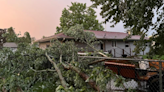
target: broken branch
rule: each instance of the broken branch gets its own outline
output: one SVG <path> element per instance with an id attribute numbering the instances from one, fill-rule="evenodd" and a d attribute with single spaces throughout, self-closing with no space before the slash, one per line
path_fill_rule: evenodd
<path id="1" fill-rule="evenodd" d="M 88 64 L 88 65 L 97 64 L 97 63 L 105 61 L 107 59 L 101 59 L 94 61 Z"/>
<path id="2" fill-rule="evenodd" d="M 58 68 L 56 64 L 47 54 L 48 53 L 45 54 L 48 59 L 53 65 L 59 76 L 62 86 L 66 89 L 68 89 L 66 82 L 64 79 L 64 78 L 61 73 L 60 69 Z"/>
<path id="3" fill-rule="evenodd" d="M 65 69 L 70 69 L 74 71 L 79 74 L 79 75 L 85 82 L 89 77 L 79 69 L 76 67 L 70 64 L 67 65 L 62 62 L 62 55 L 60 55 L 60 63 L 62 64 Z M 88 84 L 94 89 L 99 92 L 100 92 L 100 90 L 98 86 L 97 87 L 96 83 L 91 80 L 89 80 Z"/>

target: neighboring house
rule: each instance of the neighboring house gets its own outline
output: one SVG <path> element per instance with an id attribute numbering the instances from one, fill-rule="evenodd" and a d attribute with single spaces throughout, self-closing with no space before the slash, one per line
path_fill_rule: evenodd
<path id="1" fill-rule="evenodd" d="M 134 35 L 130 37 L 132 38 L 128 38 L 125 42 L 124 39 L 124 38 L 128 36 L 128 33 L 118 32 L 114 32 L 100 31 L 84 30 L 86 31 L 93 32 L 98 40 L 102 41 L 102 44 L 99 44 L 95 46 L 96 48 L 105 52 L 111 53 L 113 56 L 114 57 L 122 57 L 122 55 L 133 56 L 135 53 L 133 51 L 135 47 L 133 44 L 134 41 L 138 41 L 140 40 L 140 36 L 138 35 Z M 72 40 L 75 38 L 67 36 L 62 33 L 60 33 L 55 35 L 47 37 L 46 37 L 36 41 L 37 42 L 39 43 L 39 47 L 43 49 L 45 49 L 45 48 L 50 46 L 51 44 L 50 45 L 50 40 L 55 39 L 57 39 L 61 41 L 66 40 L 64 41 L 68 40 Z M 74 43 L 78 46 L 77 47 L 81 48 L 85 48 L 86 46 L 86 44 L 78 42 L 76 42 Z M 147 46 L 145 50 L 146 51 L 141 52 L 140 55 L 142 55 L 146 54 L 149 50 L 148 43 Z M 91 51 L 91 49 L 86 49 L 87 51 Z"/>
<path id="2" fill-rule="evenodd" d="M 7 42 L 3 44 L 3 47 L 5 47 L 9 48 L 14 51 L 16 51 L 18 46 L 16 43 L 12 42 Z"/>

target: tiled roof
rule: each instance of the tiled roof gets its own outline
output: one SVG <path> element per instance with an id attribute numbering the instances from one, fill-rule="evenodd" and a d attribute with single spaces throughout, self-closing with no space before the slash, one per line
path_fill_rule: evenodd
<path id="1" fill-rule="evenodd" d="M 73 37 L 71 37 L 67 36 L 62 33 L 58 33 L 60 34 L 57 34 L 47 37 L 40 39 L 34 42 L 43 42 L 50 41 L 52 39 L 57 39 L 64 38 L 68 38 L 73 39 Z"/>
<path id="2" fill-rule="evenodd" d="M 3 44 L 3 47 L 16 48 L 18 47 L 16 43 L 12 42 L 7 42 Z"/>
<path id="3" fill-rule="evenodd" d="M 128 36 L 128 33 L 119 32 L 115 32 L 101 31 L 86 30 L 83 31 L 86 31 L 93 32 L 95 35 L 97 39 L 117 39 L 118 40 L 123 39 Z M 68 39 L 73 39 L 73 37 L 71 37 L 67 36 L 62 33 L 58 33 L 60 34 L 57 34 L 47 37 L 41 39 L 34 42 L 43 42 L 50 41 L 52 39 L 59 39 L 63 38 Z M 127 39 L 131 40 L 140 40 L 140 36 L 138 35 L 135 35 L 131 36 L 132 37 Z"/>
<path id="4" fill-rule="evenodd" d="M 95 35 L 97 39 L 123 39 L 128 36 L 128 33 L 118 32 L 114 32 L 102 31 L 98 31 L 88 30 L 84 30 L 86 31 L 93 32 Z M 131 35 L 131 38 L 128 39 L 135 40 L 139 40 L 140 38 L 140 36 L 138 35 L 133 35 L 132 37 Z"/>

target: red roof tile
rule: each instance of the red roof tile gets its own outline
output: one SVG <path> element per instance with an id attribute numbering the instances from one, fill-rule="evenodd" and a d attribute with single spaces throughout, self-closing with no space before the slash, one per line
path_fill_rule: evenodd
<path id="1" fill-rule="evenodd" d="M 88 30 L 84 30 L 86 31 L 93 32 L 95 35 L 97 39 L 123 39 L 128 36 L 128 33 L 118 32 L 114 32 L 102 31 L 98 31 Z M 139 40 L 140 38 L 140 36 L 138 35 L 133 35 L 132 37 L 131 35 L 131 38 L 128 39 L 135 40 Z"/>

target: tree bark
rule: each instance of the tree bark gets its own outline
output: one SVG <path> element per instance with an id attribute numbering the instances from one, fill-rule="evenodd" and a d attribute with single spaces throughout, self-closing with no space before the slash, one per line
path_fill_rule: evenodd
<path id="1" fill-rule="evenodd" d="M 84 73 L 81 71 L 79 70 L 81 69 L 77 69 L 79 68 L 72 66 L 70 63 L 69 65 L 69 69 L 73 70 L 80 75 L 81 78 L 85 81 L 90 77 L 88 76 Z M 89 79 L 88 83 L 92 88 L 99 92 L 100 92 L 100 88 L 98 87 L 94 81 L 90 80 Z"/>
<path id="2" fill-rule="evenodd" d="M 101 59 L 94 61 L 88 64 L 88 65 L 97 64 L 97 63 L 105 61 L 107 59 Z"/>
<path id="3" fill-rule="evenodd" d="M 79 69 L 76 67 L 70 64 L 66 65 L 66 64 L 62 62 L 62 55 L 60 55 L 60 62 L 63 66 L 65 69 L 70 69 L 74 71 L 79 74 L 80 77 L 85 81 L 90 77 L 88 76 Z M 94 89 L 99 92 L 100 92 L 100 90 L 98 86 L 97 87 L 96 83 L 91 80 L 89 80 L 88 84 Z"/>
<path id="4" fill-rule="evenodd" d="M 62 75 L 61 71 L 60 70 L 57 66 L 55 62 L 46 54 L 48 53 L 45 54 L 48 59 L 53 65 L 55 69 L 59 76 L 61 83 L 64 88 L 68 89 L 66 82 L 63 76 Z"/>

